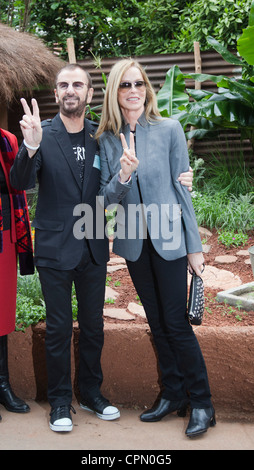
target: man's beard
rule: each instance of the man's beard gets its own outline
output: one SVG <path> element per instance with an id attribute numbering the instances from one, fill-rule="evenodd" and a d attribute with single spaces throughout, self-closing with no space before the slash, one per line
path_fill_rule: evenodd
<path id="1" fill-rule="evenodd" d="M 86 97 L 84 101 L 81 102 L 79 97 L 65 97 L 60 102 L 60 111 L 64 116 L 69 117 L 81 117 L 86 107 L 87 101 Z M 70 106 L 69 108 L 68 104 L 66 105 L 65 101 L 72 99 L 73 99 L 73 101 L 77 102 L 77 106 Z"/>

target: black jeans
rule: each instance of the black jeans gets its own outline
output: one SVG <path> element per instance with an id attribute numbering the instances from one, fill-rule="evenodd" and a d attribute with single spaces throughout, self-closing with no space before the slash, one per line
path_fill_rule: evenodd
<path id="1" fill-rule="evenodd" d="M 71 299 L 73 281 L 75 286 L 78 305 L 78 320 L 80 329 L 79 346 L 79 390 L 82 398 L 97 396 L 100 392 L 100 388 L 103 378 L 101 367 L 101 354 L 104 340 L 103 325 L 103 311 L 105 291 L 106 269 L 106 264 L 96 265 L 92 260 L 86 246 L 81 262 L 75 269 L 63 271 L 44 267 L 37 267 L 39 274 L 46 306 L 46 355 L 48 378 L 48 398 L 50 405 L 54 407 L 71 403 L 72 397 L 71 368 L 71 353 L 70 349 L 73 327 Z"/>
<path id="2" fill-rule="evenodd" d="M 134 262 L 127 261 L 128 268 L 133 282 L 145 310 L 157 352 L 163 387 L 163 397 L 172 400 L 178 400 L 186 397 L 186 393 L 189 392 L 191 408 L 203 408 L 211 406 L 211 397 L 206 368 L 199 344 L 186 315 L 187 295 L 187 257 L 171 261 L 167 261 L 160 257 L 153 247 L 149 237 L 144 243 L 142 252 L 138 260 Z"/>

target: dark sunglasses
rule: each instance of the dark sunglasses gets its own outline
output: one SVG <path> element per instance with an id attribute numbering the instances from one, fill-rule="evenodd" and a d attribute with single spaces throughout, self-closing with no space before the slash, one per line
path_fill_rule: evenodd
<path id="1" fill-rule="evenodd" d="M 141 80 L 137 80 L 139 81 L 131 82 L 127 81 L 119 83 L 119 89 L 121 89 L 123 91 L 127 91 L 131 89 L 133 85 L 136 88 L 140 89 L 145 88 L 146 84 L 145 81 Z"/>

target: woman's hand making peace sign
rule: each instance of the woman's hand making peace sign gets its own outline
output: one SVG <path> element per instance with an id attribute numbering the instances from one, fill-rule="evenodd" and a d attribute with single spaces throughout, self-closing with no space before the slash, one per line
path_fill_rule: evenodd
<path id="1" fill-rule="evenodd" d="M 131 176 L 132 172 L 136 170 L 138 166 L 139 162 L 137 158 L 136 159 L 134 136 L 132 132 L 130 132 L 130 145 L 129 149 L 128 146 L 126 142 L 126 140 L 123 134 L 120 134 L 121 142 L 122 142 L 123 152 L 122 156 L 120 159 L 121 166 L 120 175 L 121 182 L 126 182 L 129 178 Z"/>
<path id="2" fill-rule="evenodd" d="M 36 149 L 39 148 L 40 143 L 42 138 L 42 132 L 40 116 L 39 112 L 39 108 L 36 100 L 32 98 L 32 113 L 25 99 L 23 97 L 21 100 L 25 115 L 24 113 L 22 120 L 20 122 L 20 127 L 24 138 L 24 142 L 27 147 L 28 152 L 30 159 L 36 153 Z"/>

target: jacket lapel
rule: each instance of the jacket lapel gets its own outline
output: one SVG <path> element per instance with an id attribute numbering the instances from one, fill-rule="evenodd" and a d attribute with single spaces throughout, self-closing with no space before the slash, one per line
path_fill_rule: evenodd
<path id="1" fill-rule="evenodd" d="M 94 159 L 96 153 L 97 147 L 97 142 L 95 137 L 95 133 L 96 129 L 93 125 L 92 127 L 90 123 L 86 118 L 85 120 L 85 128 L 84 126 L 85 132 L 85 168 L 84 172 L 83 191 L 83 195 L 84 195 L 87 189 L 90 179 L 90 175 L 93 167 Z"/>
<path id="2" fill-rule="evenodd" d="M 78 166 L 75 159 L 71 142 L 65 127 L 58 113 L 52 121 L 52 131 L 55 135 L 56 140 L 61 149 L 63 157 L 65 158 L 70 168 L 74 178 L 76 182 L 80 189 L 82 189 L 82 186 L 80 178 Z"/>

